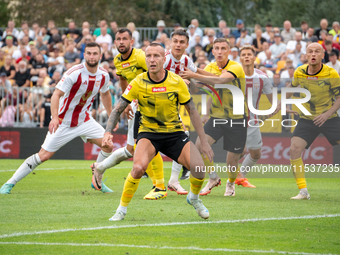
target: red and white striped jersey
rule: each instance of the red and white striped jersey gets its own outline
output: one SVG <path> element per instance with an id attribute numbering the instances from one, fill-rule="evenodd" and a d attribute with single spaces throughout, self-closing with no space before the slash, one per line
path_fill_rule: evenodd
<path id="1" fill-rule="evenodd" d="M 176 74 L 179 74 L 180 71 L 184 71 L 184 67 L 186 67 L 192 71 L 195 72 L 197 72 L 197 68 L 189 57 L 183 54 L 179 62 L 174 56 L 173 58 L 171 51 L 166 51 L 165 55 L 166 59 L 163 68 Z"/>
<path id="2" fill-rule="evenodd" d="M 254 108 L 258 110 L 259 104 L 259 103 L 262 93 L 265 94 L 270 94 L 272 93 L 272 89 L 273 87 L 271 82 L 267 75 L 258 69 L 254 68 L 254 74 L 251 76 L 245 76 L 246 80 L 246 98 L 248 98 L 248 96 L 252 96 L 252 100 Z M 251 122 L 251 126 L 257 126 L 259 125 L 257 115 L 249 111 L 249 106 L 248 109 L 248 121 L 251 120 L 255 120 Z M 252 88 L 252 95 L 248 95 L 248 87 Z"/>
<path id="3" fill-rule="evenodd" d="M 96 94 L 100 92 L 104 93 L 109 90 L 108 83 L 110 79 L 107 71 L 103 67 L 98 67 L 97 71 L 94 75 L 88 71 L 84 63 L 82 63 L 73 67 L 67 71 L 59 82 L 56 87 L 57 88 L 65 93 L 59 102 L 59 109 L 58 113 L 59 119 L 59 124 L 70 127 L 75 127 L 89 120 L 92 118 L 89 110 L 95 98 Z"/>

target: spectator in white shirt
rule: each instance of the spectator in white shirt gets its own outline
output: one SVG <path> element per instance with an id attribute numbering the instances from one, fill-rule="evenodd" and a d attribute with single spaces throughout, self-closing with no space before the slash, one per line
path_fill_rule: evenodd
<path id="1" fill-rule="evenodd" d="M 291 27 L 291 22 L 288 20 L 286 20 L 283 25 L 284 27 L 284 28 L 281 33 L 281 36 L 283 37 L 283 41 L 286 45 L 291 39 L 292 41 L 294 38 L 295 33 L 296 31 L 295 29 Z"/>
<path id="2" fill-rule="evenodd" d="M 240 59 L 238 55 L 239 53 L 238 48 L 234 47 L 231 49 L 231 52 L 228 57 L 228 59 L 235 61 L 239 63 L 240 63 Z"/>
<path id="3" fill-rule="evenodd" d="M 97 43 L 101 46 L 103 43 L 107 43 L 108 44 L 108 48 L 110 51 L 112 44 L 112 38 L 107 32 L 107 26 L 103 27 L 101 27 L 100 32 L 101 30 L 101 35 L 98 36 L 95 41 Z"/>
<path id="4" fill-rule="evenodd" d="M 325 64 L 333 68 L 340 74 L 340 61 L 338 60 L 337 59 L 337 55 L 333 50 L 329 55 L 329 60 L 331 61 Z"/>
<path id="5" fill-rule="evenodd" d="M 240 48 L 241 47 L 245 45 L 251 45 L 253 40 L 253 38 L 252 37 L 248 35 L 248 30 L 245 28 L 244 27 L 241 31 L 241 34 L 239 38 L 237 38 L 236 42 L 236 46 Z"/>
<path id="6" fill-rule="evenodd" d="M 205 37 L 204 35 L 201 41 L 201 44 L 203 48 L 207 45 L 211 43 L 210 40 L 211 35 L 213 35 L 213 42 L 216 39 L 215 32 L 213 29 L 207 28 L 205 30 Z"/>
<path id="7" fill-rule="evenodd" d="M 199 21 L 196 19 L 192 19 L 191 22 L 191 24 L 195 26 L 196 30 L 195 28 L 195 33 L 198 34 L 202 39 L 203 35 L 203 31 L 200 27 L 199 29 Z"/>
<path id="8" fill-rule="evenodd" d="M 279 60 L 286 51 L 286 44 L 282 43 L 281 40 L 281 35 L 277 33 L 274 35 L 274 39 L 275 43 L 270 46 L 269 48 L 272 53 L 272 56 L 276 63 Z"/>
<path id="9" fill-rule="evenodd" d="M 286 48 L 286 52 L 287 56 L 289 59 L 294 60 L 295 56 L 294 55 L 296 51 L 296 46 L 299 42 L 301 45 L 301 52 L 304 54 L 306 54 L 306 47 L 307 43 L 303 41 L 302 40 L 302 33 L 299 31 L 295 33 L 295 40 L 293 40 L 289 41 Z"/>
<path id="10" fill-rule="evenodd" d="M 266 30 L 263 34 L 262 32 L 262 37 L 266 39 L 268 42 L 270 39 L 270 33 L 272 29 L 272 25 L 271 23 L 267 23 L 267 25 L 265 27 Z"/>
<path id="11" fill-rule="evenodd" d="M 189 28 L 189 45 L 187 49 L 186 48 L 187 54 L 191 54 L 190 53 L 191 48 L 195 46 L 196 44 L 196 36 L 200 36 L 199 35 L 195 33 L 196 28 L 193 24 L 189 25 L 188 30 Z M 200 38 L 202 38 L 201 36 Z"/>
<path id="12" fill-rule="evenodd" d="M 128 29 L 132 32 L 132 36 L 134 40 L 133 46 L 134 48 L 138 48 L 139 49 L 141 45 L 140 44 L 140 35 L 138 31 L 136 30 L 135 29 L 135 24 L 133 22 L 129 22 L 127 25 L 127 29 Z"/>
<path id="13" fill-rule="evenodd" d="M 257 57 L 260 61 L 260 64 L 265 64 L 263 63 L 267 60 L 267 56 L 265 52 L 269 49 L 269 43 L 267 42 L 263 42 L 262 46 L 262 50 L 257 56 Z"/>
<path id="14" fill-rule="evenodd" d="M 32 30 L 30 30 L 27 22 L 23 22 L 21 25 L 22 30 L 27 29 L 28 29 L 29 32 L 28 33 L 29 38 L 34 39 L 35 37 L 35 32 Z M 20 40 L 24 37 L 25 34 L 24 31 L 20 31 L 17 39 Z"/>

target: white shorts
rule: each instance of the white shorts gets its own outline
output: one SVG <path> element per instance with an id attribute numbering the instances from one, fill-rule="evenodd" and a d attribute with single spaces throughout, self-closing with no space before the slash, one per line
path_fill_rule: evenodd
<path id="1" fill-rule="evenodd" d="M 263 144 L 262 142 L 262 138 L 261 134 L 260 129 L 259 127 L 248 127 L 247 129 L 247 133 L 246 146 L 247 148 L 252 150 L 256 150 L 261 148 Z"/>
<path id="2" fill-rule="evenodd" d="M 44 142 L 41 147 L 45 150 L 49 152 L 55 152 L 59 150 L 63 146 L 72 140 L 77 137 L 81 137 L 85 144 L 88 139 L 92 139 L 103 138 L 105 130 L 98 122 L 91 118 L 90 120 L 76 127 L 71 127 L 59 126 L 56 132 L 52 134 L 49 131 L 47 134 Z"/>
<path id="3" fill-rule="evenodd" d="M 134 146 L 135 142 L 134 141 L 134 127 L 135 113 L 137 109 L 136 104 L 137 103 L 131 102 L 132 109 L 134 113 L 134 117 L 133 118 L 128 120 L 128 129 L 127 140 L 127 144 L 131 146 Z"/>

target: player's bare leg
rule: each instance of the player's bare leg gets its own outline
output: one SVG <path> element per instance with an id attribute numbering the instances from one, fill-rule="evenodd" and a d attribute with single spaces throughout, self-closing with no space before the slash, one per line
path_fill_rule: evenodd
<path id="1" fill-rule="evenodd" d="M 307 146 L 307 142 L 303 139 L 299 137 L 293 136 L 291 140 L 290 155 L 291 159 L 290 160 L 292 169 L 297 185 L 300 190 L 299 194 L 297 196 L 290 198 L 293 199 L 310 199 L 310 196 L 307 189 L 307 186 L 305 177 L 304 166 L 301 155 L 303 151 L 306 147 Z"/>
<path id="2" fill-rule="evenodd" d="M 202 202 L 199 198 L 199 193 L 203 184 L 205 176 L 204 167 L 204 163 L 200 154 L 196 146 L 192 142 L 188 142 L 184 146 L 180 155 L 177 162 L 189 169 L 191 173 L 190 178 L 190 191 L 187 197 L 187 203 L 193 206 L 200 217 L 205 219 L 209 218 L 209 212 Z"/>
<path id="3" fill-rule="evenodd" d="M 9 194 L 12 189 L 16 184 L 18 182 L 21 180 L 33 171 L 36 167 L 49 159 L 53 156 L 55 152 L 49 152 L 42 148 L 41 148 L 39 152 L 27 158 L 16 171 L 10 179 L 2 186 L 0 190 L 0 194 Z"/>
<path id="4" fill-rule="evenodd" d="M 256 163 L 261 157 L 261 149 L 253 150 L 249 149 L 249 153 L 245 158 L 240 169 L 240 171 L 235 182 L 235 184 L 240 185 L 244 187 L 252 188 L 256 188 L 257 187 L 249 183 L 248 179 L 246 177 L 247 174 L 250 170 Z M 243 154 L 240 157 L 241 159 L 244 154 Z"/>
<path id="5" fill-rule="evenodd" d="M 209 179 L 208 182 L 202 190 L 201 189 L 200 195 L 208 195 L 214 187 L 221 185 L 221 180 L 220 178 L 214 170 L 214 162 L 212 161 L 210 162 L 208 158 L 203 158 L 203 161 L 207 171 L 209 175 Z M 206 137 L 208 141 L 209 145 L 211 145 L 215 143 L 216 141 L 210 136 L 206 134 Z M 196 141 L 196 145 L 199 150 L 201 147 L 201 142 L 199 136 Z"/>
<path id="6" fill-rule="evenodd" d="M 123 220 L 127 212 L 127 207 L 131 200 L 138 187 L 140 180 L 154 156 L 156 155 L 156 151 L 150 140 L 143 138 L 138 141 L 135 152 L 133 166 L 131 171 L 128 175 L 125 181 L 124 187 L 121 198 L 119 207 L 118 207 L 114 216 L 109 221 L 116 221 Z"/>

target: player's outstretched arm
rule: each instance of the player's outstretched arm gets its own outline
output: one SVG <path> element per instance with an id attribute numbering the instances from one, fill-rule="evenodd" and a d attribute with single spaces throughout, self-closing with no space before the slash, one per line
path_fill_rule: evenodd
<path id="1" fill-rule="evenodd" d="M 55 132 L 58 129 L 59 125 L 58 110 L 59 106 L 59 102 L 60 98 L 64 95 L 64 92 L 56 88 L 51 98 L 51 114 L 52 118 L 49 124 L 49 131 L 51 134 Z"/>
<path id="2" fill-rule="evenodd" d="M 234 80 L 235 79 L 234 75 L 229 72 L 223 72 L 219 77 L 217 76 L 210 76 L 202 75 L 196 72 L 197 73 L 195 73 L 190 70 L 186 68 L 185 69 L 185 70 L 180 72 L 180 76 L 183 78 L 188 79 L 194 79 L 204 83 L 211 84 L 211 85 L 218 84 L 223 84 L 228 83 Z"/>
<path id="3" fill-rule="evenodd" d="M 214 154 L 210 145 L 209 144 L 204 131 L 202 122 L 198 113 L 192 100 L 190 100 L 190 102 L 184 105 L 189 115 L 193 125 L 201 141 L 201 150 L 200 152 L 205 156 L 207 156 L 210 161 L 212 161 L 214 156 Z"/>

